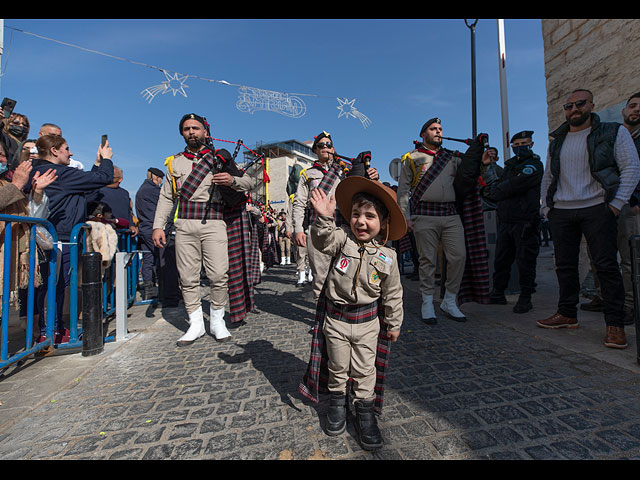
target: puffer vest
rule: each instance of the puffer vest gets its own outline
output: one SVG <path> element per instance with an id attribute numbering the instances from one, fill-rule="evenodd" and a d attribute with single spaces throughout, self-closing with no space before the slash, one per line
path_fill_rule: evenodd
<path id="1" fill-rule="evenodd" d="M 601 122 L 597 114 L 591 113 L 591 131 L 587 137 L 587 148 L 589 165 L 592 177 L 601 185 L 605 192 L 605 201 L 609 202 L 614 198 L 620 184 L 620 173 L 613 155 L 616 138 L 621 124 L 616 122 Z M 547 193 L 547 203 L 549 207 L 553 206 L 553 197 L 556 191 L 560 170 L 560 153 L 570 125 L 566 122 L 549 135 L 553 138 L 549 146 L 550 168 L 553 178 Z"/>

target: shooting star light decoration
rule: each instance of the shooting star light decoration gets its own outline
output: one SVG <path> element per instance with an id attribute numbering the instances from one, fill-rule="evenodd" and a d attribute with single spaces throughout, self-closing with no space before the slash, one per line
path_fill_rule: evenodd
<path id="1" fill-rule="evenodd" d="M 360 120 L 362 124 L 365 129 L 372 123 L 370 119 L 365 115 L 356 109 L 354 106 L 356 99 L 350 100 L 350 101 L 346 98 L 343 99 L 337 98 L 339 104 L 337 108 L 340 112 L 338 118 L 345 116 L 347 119 L 351 116 Z M 345 111 L 345 107 L 349 107 L 349 111 Z"/>
<path id="2" fill-rule="evenodd" d="M 144 99 L 150 104 L 157 94 L 160 93 L 165 94 L 172 91 L 174 97 L 178 92 L 186 98 L 187 96 L 185 89 L 189 87 L 184 83 L 190 75 L 181 75 L 177 73 L 170 75 L 166 70 L 160 70 L 164 73 L 166 80 L 157 85 L 146 88 L 141 93 Z"/>

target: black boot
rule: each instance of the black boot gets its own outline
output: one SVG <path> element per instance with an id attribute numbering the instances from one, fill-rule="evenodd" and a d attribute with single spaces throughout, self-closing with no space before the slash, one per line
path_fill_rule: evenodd
<path id="1" fill-rule="evenodd" d="M 513 312 L 519 314 L 527 312 L 533 308 L 531 301 L 531 297 L 528 295 L 520 295 L 519 299 L 513 309 Z"/>
<path id="2" fill-rule="evenodd" d="M 327 416 L 326 433 L 331 436 L 341 435 L 345 431 L 346 425 L 346 417 L 347 413 L 346 404 L 346 395 L 343 393 L 331 393 Z"/>
<path id="3" fill-rule="evenodd" d="M 367 401 L 363 400 L 355 401 L 356 413 L 356 428 L 362 448 L 366 450 L 375 450 L 381 448 L 383 445 L 383 440 L 379 429 L 377 425 L 377 421 L 374 410 L 374 401 L 372 400 Z"/>

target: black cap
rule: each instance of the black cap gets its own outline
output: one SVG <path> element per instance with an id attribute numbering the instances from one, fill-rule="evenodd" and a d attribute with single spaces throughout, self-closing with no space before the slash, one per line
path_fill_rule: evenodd
<path id="1" fill-rule="evenodd" d="M 440 118 L 436 117 L 429 119 L 421 128 L 419 136 L 422 136 L 423 133 L 431 124 L 436 123 L 440 124 L 442 123 Z"/>
<path id="2" fill-rule="evenodd" d="M 190 113 L 183 116 L 179 124 L 179 131 L 182 135 L 182 129 L 183 125 L 186 120 L 195 120 L 199 122 L 207 129 L 209 125 L 208 124 L 204 118 L 194 113 Z"/>
<path id="3" fill-rule="evenodd" d="M 327 138 L 332 141 L 331 136 L 328 132 L 324 131 L 322 131 L 322 132 L 314 137 L 314 141 L 312 147 L 311 146 L 312 151 L 315 150 L 317 144 L 320 140 L 324 138 Z"/>
<path id="4" fill-rule="evenodd" d="M 148 169 L 148 173 L 149 172 L 158 177 L 162 178 L 164 177 L 164 173 L 159 169 L 154 167 L 152 167 Z"/>
<path id="5" fill-rule="evenodd" d="M 514 143 L 514 140 L 526 138 L 532 138 L 532 136 L 534 132 L 532 131 L 521 131 L 512 136 L 510 143 Z"/>

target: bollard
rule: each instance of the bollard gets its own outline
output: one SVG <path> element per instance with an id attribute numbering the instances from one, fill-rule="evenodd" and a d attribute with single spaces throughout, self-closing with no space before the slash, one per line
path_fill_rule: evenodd
<path id="1" fill-rule="evenodd" d="M 632 279 L 634 303 L 634 312 L 633 316 L 636 333 L 637 363 L 640 364 L 640 323 L 639 319 L 640 311 L 640 235 L 634 235 L 629 238 L 629 244 L 631 257 Z"/>
<path id="2" fill-rule="evenodd" d="M 98 354 L 102 352 L 104 348 L 104 340 L 102 323 L 102 272 L 101 268 L 102 260 L 101 254 L 97 252 L 82 253 L 82 356 L 90 356 Z"/>

